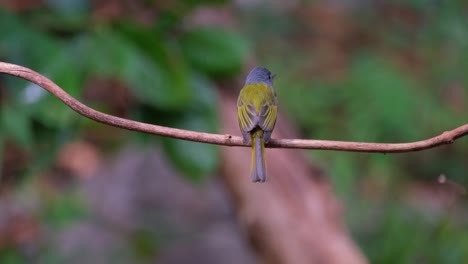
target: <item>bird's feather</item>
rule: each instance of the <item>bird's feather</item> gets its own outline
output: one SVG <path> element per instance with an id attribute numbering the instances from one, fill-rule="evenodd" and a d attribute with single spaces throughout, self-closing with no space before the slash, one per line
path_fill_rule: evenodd
<path id="1" fill-rule="evenodd" d="M 260 127 L 265 133 L 265 142 L 268 142 L 271 136 L 271 133 L 275 125 L 277 113 L 277 107 L 276 96 L 273 90 L 267 84 L 261 83 L 256 84 L 248 84 L 242 89 L 239 96 L 237 105 L 238 107 L 238 117 L 239 125 L 243 135 L 244 142 L 249 143 L 250 139 L 249 133 L 257 127 Z"/>

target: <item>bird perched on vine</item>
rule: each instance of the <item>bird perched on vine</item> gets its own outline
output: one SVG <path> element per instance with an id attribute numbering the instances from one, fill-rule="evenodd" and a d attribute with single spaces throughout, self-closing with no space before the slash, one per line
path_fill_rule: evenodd
<path id="1" fill-rule="evenodd" d="M 244 86 L 240 92 L 237 103 L 237 110 L 239 126 L 243 136 L 243 140 L 245 144 L 251 143 L 252 147 L 252 160 L 251 177 L 253 182 L 265 182 L 267 177 L 265 168 L 264 151 L 264 145 L 269 141 L 277 119 L 277 106 L 278 104 L 276 94 L 273 88 L 273 80 L 275 76 L 268 69 L 261 67 L 255 67 L 247 76 Z"/>

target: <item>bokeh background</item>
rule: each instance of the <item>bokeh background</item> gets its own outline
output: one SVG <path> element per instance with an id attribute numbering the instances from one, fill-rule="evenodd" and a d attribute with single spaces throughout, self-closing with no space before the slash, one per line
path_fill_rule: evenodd
<path id="1" fill-rule="evenodd" d="M 244 76 L 254 64 L 265 65 L 278 75 L 275 84 L 282 112 L 303 138 L 376 142 L 407 142 L 428 138 L 468 122 L 468 4 L 464 1 L 366 1 L 362 0 L 318 1 L 207 0 L 203 1 L 49 0 L 1 0 L 0 5 L 0 60 L 26 66 L 48 77 L 80 101 L 103 112 L 144 122 L 206 132 L 218 132 L 220 126 L 219 91 L 228 87 L 241 87 Z M 169 139 L 121 130 L 96 123 L 77 114 L 38 86 L 8 75 L 0 75 L 0 263 L 262 263 L 244 229 L 240 226 L 232 199 L 218 170 L 221 164 L 220 147 Z M 468 261 L 468 212 L 466 193 L 468 182 L 468 141 L 462 138 L 451 145 L 414 153 L 376 154 L 317 151 L 307 151 L 307 156 L 314 165 L 325 172 L 343 208 L 342 216 L 352 239 L 371 263 L 463 263 Z M 249 182 L 249 174 L 238 179 Z"/>

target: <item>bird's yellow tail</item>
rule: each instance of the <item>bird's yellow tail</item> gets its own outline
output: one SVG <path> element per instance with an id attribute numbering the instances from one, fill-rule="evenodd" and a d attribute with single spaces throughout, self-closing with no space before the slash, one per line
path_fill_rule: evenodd
<path id="1" fill-rule="evenodd" d="M 253 182 L 265 182 L 267 177 L 265 169 L 264 150 L 264 139 L 262 130 L 258 130 L 252 133 L 252 158 L 251 177 Z"/>

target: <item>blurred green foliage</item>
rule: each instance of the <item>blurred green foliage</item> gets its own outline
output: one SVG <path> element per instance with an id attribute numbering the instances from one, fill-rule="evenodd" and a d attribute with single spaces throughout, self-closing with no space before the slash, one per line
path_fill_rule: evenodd
<path id="1" fill-rule="evenodd" d="M 281 108 L 301 129 L 305 138 L 353 141 L 398 143 L 416 141 L 434 136 L 467 123 L 468 96 L 468 7 L 465 1 L 380 1 L 376 2 L 356 1 L 352 4 L 327 5 L 324 1 L 305 1 L 296 8 L 288 11 L 273 8 L 244 14 L 244 25 L 255 25 L 249 28 L 250 37 L 258 43 L 257 54 L 261 54 L 263 64 L 268 65 L 277 76 L 275 84 Z M 311 158 L 326 169 L 335 189 L 345 204 L 347 222 L 354 236 L 372 263 L 464 263 L 468 258 L 468 240 L 465 189 L 468 184 L 468 141 L 462 137 L 452 145 L 413 153 L 391 154 L 377 154 L 312 151 L 308 152 Z M 420 193 L 413 189 L 416 184 L 432 195 L 417 198 L 422 200 L 418 206 L 409 204 L 408 197 Z M 446 176 L 450 182 L 447 186 L 436 181 L 440 174 Z M 436 191 L 444 190 L 453 200 L 448 202 Z M 442 208 L 434 209 L 442 201 Z"/>
<path id="2" fill-rule="evenodd" d="M 238 9 L 239 21 L 244 32 L 240 33 L 216 27 L 187 26 L 184 21 L 195 8 L 208 4 L 219 4 L 225 1 L 171 1 L 166 5 L 156 2 L 157 16 L 150 24 L 138 23 L 138 19 L 122 18 L 96 19 L 89 1 L 65 1 L 49 0 L 40 8 L 17 13 L 0 10 L 0 59 L 26 66 L 47 76 L 79 100 L 112 114 L 112 100 L 88 101 L 85 95 L 93 79 L 117 80 L 125 84 L 134 98 L 127 103 L 124 113 L 129 119 L 181 128 L 214 132 L 217 125 L 216 95 L 213 80 L 237 76 L 248 53 L 253 53 L 245 35 L 255 43 L 256 51 L 262 62 L 278 75 L 275 84 L 281 108 L 301 129 L 305 138 L 377 142 L 406 142 L 427 138 L 466 123 L 468 107 L 468 8 L 465 1 L 354 1 L 346 8 L 324 4 L 320 1 L 299 1 L 297 9 L 276 9 L 268 4 L 253 8 Z M 460 139 L 455 144 L 421 152 L 385 155 L 377 154 L 309 151 L 310 157 L 327 169 L 333 185 L 345 204 L 347 221 L 353 235 L 372 263 L 464 263 L 468 258 L 468 238 L 464 190 L 468 183 L 468 140 Z M 7 142 L 13 141 L 32 156 L 25 175 L 51 164 L 60 145 L 100 126 L 78 115 L 38 87 L 19 79 L 1 75 L 0 86 L 7 89 L 1 102 L 0 127 L 0 146 L 4 149 Z M 211 173 L 219 161 L 216 146 L 136 134 L 137 141 L 161 144 L 172 161 L 191 180 L 198 181 Z M 59 202 L 52 197 L 44 206 L 44 217 L 51 226 L 62 226 L 88 213 L 71 194 Z M 440 197 L 422 196 L 422 207 L 408 203 L 413 185 L 422 183 L 433 188 L 445 188 L 454 200 L 435 210 Z M 136 252 L 142 256 L 153 255 L 160 243 L 144 233 L 133 236 Z M 26 263 L 19 251 L 0 249 L 0 263 Z M 437 177 L 444 174 L 451 184 L 441 185 L 436 183 Z M 51 252 L 49 262 L 59 263 Z M 120 144 L 109 135 L 110 144 Z"/>
<path id="3" fill-rule="evenodd" d="M 85 1 L 48 1 L 43 8 L 16 14 L 0 9 L 0 58 L 4 61 L 20 64 L 40 72 L 58 84 L 74 97 L 83 101 L 87 82 L 93 78 L 116 79 L 126 84 L 136 99 L 136 103 L 129 103 L 129 118 L 151 123 L 166 124 L 176 127 L 215 133 L 217 124 L 216 95 L 212 78 L 237 76 L 248 51 L 245 38 L 236 32 L 214 27 L 187 27 L 182 24 L 189 12 L 197 7 L 214 1 L 177 2 L 172 5 L 157 7 L 158 17 L 150 24 L 137 23 L 134 19 L 121 18 L 107 21 L 92 20 L 89 4 Z M 33 146 L 41 129 L 48 129 L 49 138 L 45 140 L 54 142 L 50 137 L 71 138 L 79 136 L 79 128 L 85 121 L 56 98 L 48 95 L 41 88 L 12 77 L 2 76 L 2 81 L 7 88 L 8 101 L 3 104 L 1 117 L 2 133 L 1 140 L 11 139 L 37 155 L 39 150 Z M 201 179 L 213 171 L 217 164 L 218 158 L 216 146 L 177 141 L 164 138 L 164 145 L 173 161 L 192 179 Z M 100 102 L 98 108 L 103 110 L 111 108 L 107 102 Z M 39 154 L 52 157 L 55 149 L 52 145 L 49 152 Z M 55 144 L 62 144 L 62 140 L 56 140 Z M 152 141 L 161 140 L 152 136 Z"/>
<path id="4" fill-rule="evenodd" d="M 208 132 L 217 132 L 217 95 L 214 81 L 223 78 L 230 78 L 239 75 L 248 52 L 248 46 L 245 37 L 240 33 L 215 26 L 187 26 L 185 21 L 194 9 L 207 4 L 220 4 L 225 1 L 173 1 L 167 4 L 150 1 L 133 5 L 153 11 L 155 15 L 149 24 L 138 17 L 143 11 L 117 17 L 100 14 L 95 2 L 70 0 L 64 1 L 47 0 L 39 7 L 20 12 L 12 12 L 0 6 L 0 60 L 17 64 L 30 68 L 46 76 L 60 86 L 68 93 L 82 102 L 104 112 L 143 122 Z M 13 155 L 12 144 L 24 154 L 24 161 L 4 164 L 10 168 L 0 168 L 0 173 L 14 171 L 13 175 L 0 175 L 0 187 L 13 179 L 18 189 L 22 181 L 32 183 L 32 175 L 41 174 L 57 160 L 57 155 L 64 144 L 81 138 L 99 144 L 106 149 L 114 149 L 130 139 L 146 147 L 160 145 L 166 151 L 166 155 L 188 180 L 195 182 L 203 181 L 217 168 L 219 160 L 218 148 L 214 145 L 189 142 L 136 133 L 129 137 L 115 129 L 101 125 L 80 116 L 38 86 L 4 74 L 0 78 L 1 94 L 0 111 L 0 161 Z M 81 197 L 63 180 L 52 180 L 50 175 L 43 182 L 58 181 L 57 185 L 35 199 L 39 205 L 36 217 L 42 221 L 41 225 L 53 229 L 64 227 L 88 216 L 87 206 L 81 204 Z M 128 242 L 135 247 L 132 252 L 144 259 L 155 255 L 159 246 L 156 236 L 143 231 Z M 29 263 L 28 254 L 19 247 L 0 245 L 0 263 Z M 64 263 L 63 259 L 43 240 L 40 257 L 44 263 Z M 98 93 L 106 96 L 93 98 Z M 40 189 L 42 184 L 37 182 L 35 186 Z M 107 5 L 117 4 L 111 1 Z"/>

